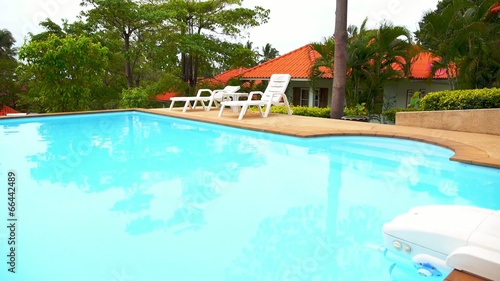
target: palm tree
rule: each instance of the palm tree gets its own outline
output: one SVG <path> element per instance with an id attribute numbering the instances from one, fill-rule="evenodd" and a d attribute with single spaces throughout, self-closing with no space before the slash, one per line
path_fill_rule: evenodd
<path id="1" fill-rule="evenodd" d="M 0 58 L 5 58 L 14 59 L 17 53 L 17 49 L 13 47 L 16 41 L 13 37 L 11 32 L 6 29 L 2 29 L 1 31 L 0 29 Z"/>
<path id="2" fill-rule="evenodd" d="M 279 51 L 273 47 L 272 48 L 271 44 L 267 43 L 266 45 L 262 47 L 262 53 L 258 54 L 261 58 L 261 60 L 259 61 L 259 65 L 260 64 L 275 58 L 279 56 Z"/>
<path id="3" fill-rule="evenodd" d="M 378 29 L 366 30 L 366 18 L 359 28 L 352 26 L 347 27 L 348 41 L 345 64 L 347 71 L 345 84 L 341 103 L 343 112 L 344 99 L 348 107 L 353 107 L 359 103 L 365 103 L 372 112 L 378 112 L 382 107 L 376 109 L 376 105 L 382 104 L 383 98 L 383 86 L 386 81 L 400 79 L 406 76 L 409 72 L 411 58 L 416 55 L 418 49 L 412 45 L 410 33 L 407 29 L 386 23 L 382 24 Z M 315 61 L 311 69 L 310 76 L 313 86 L 317 78 L 326 71 L 333 71 L 335 87 L 335 66 L 338 59 L 334 56 L 337 45 L 331 37 L 322 43 L 313 43 L 312 47 L 320 56 Z M 336 105 L 334 100 L 331 107 Z M 334 98 L 336 93 L 334 88 Z"/>
<path id="4" fill-rule="evenodd" d="M 376 109 L 374 104 L 381 104 L 383 97 L 383 87 L 386 81 L 401 79 L 409 74 L 411 58 L 416 55 L 417 49 L 412 46 L 410 31 L 403 27 L 393 25 L 388 23 L 384 23 L 376 30 L 365 30 L 366 19 L 360 28 L 359 32 L 354 29 L 348 49 L 348 56 L 347 65 L 349 70 L 348 79 L 348 96 L 352 99 L 348 99 L 348 106 L 353 106 L 364 101 L 371 112 L 382 110 L 380 108 Z"/>
<path id="5" fill-rule="evenodd" d="M 330 118 L 339 119 L 343 116 L 343 110 L 345 98 L 345 94 L 347 62 L 347 0 L 336 0 L 336 13 L 334 37 L 335 44 L 334 57 L 335 62 L 334 67 L 334 73 L 332 97 Z"/>
<path id="6" fill-rule="evenodd" d="M 449 63 L 455 63 L 459 70 L 457 81 L 451 80 L 452 90 L 457 83 L 460 88 L 476 88 L 491 87 L 497 83 L 500 76 L 500 56 L 498 51 L 500 27 L 499 19 L 496 15 L 492 15 L 492 10 L 499 2 L 494 0 L 478 1 L 457 0 L 453 1 L 447 1 L 446 5 L 438 6 L 438 10 L 427 13 L 419 24 L 420 29 L 416 34 L 420 42 L 432 52 L 442 58 L 441 62 L 437 62 L 433 67 L 434 71 L 440 68 L 448 69 Z"/>
<path id="7" fill-rule="evenodd" d="M 318 57 L 314 58 L 314 62 L 310 70 L 309 76 L 311 83 L 311 87 L 314 88 L 317 81 L 317 79 L 321 78 L 324 73 L 328 72 L 333 74 L 334 70 L 334 53 L 335 47 L 333 37 L 325 38 L 324 37 L 324 41 L 319 43 L 311 43 L 312 50 L 316 51 L 319 55 Z"/>
<path id="8" fill-rule="evenodd" d="M 17 82 L 16 68 L 18 67 L 18 62 L 16 59 L 17 52 L 17 48 L 13 47 L 15 43 L 15 40 L 12 35 L 11 32 L 3 28 L 0 32 L 0 106 L 5 105 L 15 107 L 15 102 L 17 99 L 17 94 L 20 94 L 21 89 Z"/>

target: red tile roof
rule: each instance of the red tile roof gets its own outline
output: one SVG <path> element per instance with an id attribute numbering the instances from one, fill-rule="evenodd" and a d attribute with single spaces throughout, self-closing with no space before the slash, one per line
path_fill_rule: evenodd
<path id="1" fill-rule="evenodd" d="M 292 79 L 309 79 L 309 75 L 310 69 L 319 55 L 320 54 L 313 50 L 311 45 L 309 44 L 300 48 L 247 70 L 241 77 L 243 80 L 260 79 L 268 79 L 273 73 L 289 73 L 292 77 Z M 441 58 L 432 56 L 430 53 L 422 53 L 413 59 L 410 78 L 417 79 L 426 79 L 430 72 L 430 67 L 433 61 L 439 60 Z M 446 72 L 444 69 L 436 72 L 433 79 L 447 79 Z M 334 78 L 326 67 L 322 78 Z"/>
<path id="2" fill-rule="evenodd" d="M 5 105 L 1 105 L 0 108 L 0 116 L 6 116 L 7 114 L 14 113 L 20 113 L 20 112 L 9 107 Z"/>
<path id="3" fill-rule="evenodd" d="M 174 97 L 175 95 L 176 97 L 176 93 L 172 92 L 164 92 L 166 93 L 158 94 L 156 96 L 156 100 L 163 101 L 170 101 L 170 98 Z"/>
<path id="4" fill-rule="evenodd" d="M 241 67 L 240 68 L 236 68 L 231 70 L 229 70 L 214 77 L 213 79 L 225 85 L 226 84 L 227 84 L 230 79 L 241 76 L 247 69 L 248 68 Z"/>
<path id="5" fill-rule="evenodd" d="M 432 65 L 434 61 L 440 61 L 442 58 L 435 56 L 428 52 L 422 52 L 412 59 L 410 73 L 411 73 L 409 78 L 418 79 L 427 79 L 431 73 Z M 438 70 L 434 74 L 433 79 L 447 79 L 446 69 L 443 68 Z M 453 67 L 448 70 L 452 71 L 451 76 L 453 76 Z"/>
<path id="6" fill-rule="evenodd" d="M 319 55 L 316 51 L 313 50 L 311 44 L 309 44 L 283 55 L 247 70 L 242 76 L 243 80 L 268 78 L 275 73 L 287 73 L 291 75 L 292 79 L 309 79 L 309 73 L 312 66 Z M 326 71 L 322 78 L 333 78 L 332 74 Z"/>
<path id="7" fill-rule="evenodd" d="M 500 2 L 497 2 L 493 4 L 489 9 L 489 13 L 493 14 L 498 13 L 500 13 Z"/>

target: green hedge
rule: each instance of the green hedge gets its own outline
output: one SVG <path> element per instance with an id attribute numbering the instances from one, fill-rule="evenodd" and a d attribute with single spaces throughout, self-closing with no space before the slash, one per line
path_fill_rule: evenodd
<path id="1" fill-rule="evenodd" d="M 437 110 L 449 110 L 472 109 L 500 108 L 500 89 L 496 88 L 487 88 L 483 89 L 467 90 L 443 91 L 429 93 L 420 100 L 420 107 L 424 110 L 428 111 Z"/>
<path id="2" fill-rule="evenodd" d="M 330 117 L 330 108 L 319 108 L 315 107 L 297 106 L 290 106 L 291 110 L 293 111 L 293 115 L 309 116 L 313 117 L 328 118 Z M 271 112 L 274 113 L 287 114 L 287 112 L 285 106 L 272 106 L 271 108 Z"/>

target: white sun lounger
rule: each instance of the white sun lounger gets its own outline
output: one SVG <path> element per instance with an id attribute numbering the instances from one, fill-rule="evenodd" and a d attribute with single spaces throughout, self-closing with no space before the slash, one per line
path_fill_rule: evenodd
<path id="1" fill-rule="evenodd" d="M 219 105 L 218 103 L 224 99 L 225 95 L 233 94 L 240 89 L 240 86 L 227 86 L 223 89 L 214 90 L 206 89 L 202 89 L 198 90 L 197 95 L 192 97 L 172 97 L 170 106 L 169 111 L 174 107 L 175 102 L 185 102 L 182 112 L 186 112 L 187 108 L 190 107 L 194 110 L 199 101 L 205 111 L 209 111 L 212 105 L 212 104 Z M 204 95 L 204 93 L 208 93 L 208 95 Z M 207 106 L 205 102 L 209 102 Z"/>
<path id="2" fill-rule="evenodd" d="M 218 116 L 221 117 L 224 110 L 225 106 L 236 107 L 242 106 L 241 111 L 239 115 L 238 120 L 242 120 L 247 111 L 249 106 L 257 106 L 262 117 L 267 117 L 271 109 L 271 105 L 283 105 L 287 108 L 288 115 L 292 115 L 288 100 L 285 93 L 287 87 L 290 81 L 291 77 L 289 74 L 273 74 L 270 79 L 269 83 L 264 92 L 258 91 L 251 91 L 248 97 L 248 100 L 240 101 L 225 101 L 221 102 L 220 110 Z M 257 100 L 253 100 L 253 95 L 261 95 L 261 98 Z M 262 111 L 262 107 L 266 107 L 265 113 Z"/>

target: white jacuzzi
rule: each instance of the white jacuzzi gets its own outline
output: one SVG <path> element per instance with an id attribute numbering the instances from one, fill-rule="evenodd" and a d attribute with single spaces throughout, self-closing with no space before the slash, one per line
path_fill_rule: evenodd
<path id="1" fill-rule="evenodd" d="M 500 280 L 500 211 L 467 206 L 439 205 L 435 206 L 425 206 L 413 208 L 407 213 L 398 216 L 383 226 L 384 245 L 386 249 L 385 256 L 394 261 L 394 265 L 406 263 L 411 265 L 416 275 L 425 278 L 442 278 L 454 269 L 465 271 L 492 280 Z"/>

